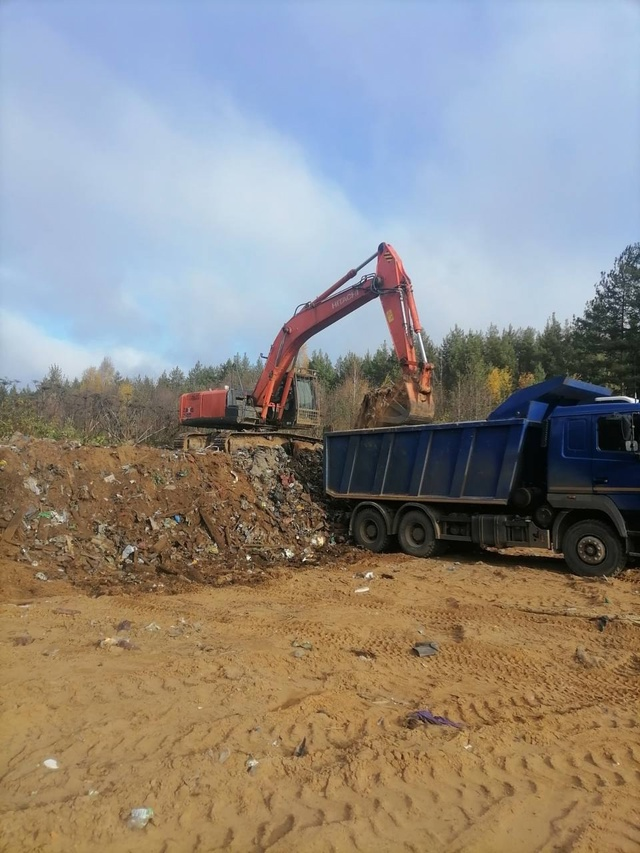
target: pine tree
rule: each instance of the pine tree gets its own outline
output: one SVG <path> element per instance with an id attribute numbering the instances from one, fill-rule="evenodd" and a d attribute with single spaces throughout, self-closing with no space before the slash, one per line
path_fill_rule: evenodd
<path id="1" fill-rule="evenodd" d="M 610 272 L 601 274 L 600 282 L 595 286 L 596 296 L 587 303 L 583 316 L 574 320 L 574 336 L 582 373 L 585 379 L 610 386 L 615 392 L 632 394 L 637 392 L 640 375 L 640 242 L 628 246 L 616 260 Z"/>

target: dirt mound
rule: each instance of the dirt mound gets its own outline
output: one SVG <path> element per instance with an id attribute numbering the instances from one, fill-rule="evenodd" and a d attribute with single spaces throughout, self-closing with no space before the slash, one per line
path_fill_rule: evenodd
<path id="1" fill-rule="evenodd" d="M 16 436 L 0 449 L 0 554 L 31 567 L 35 579 L 43 582 L 64 578 L 95 593 L 116 592 L 124 587 L 152 591 L 174 591 L 190 583 L 255 582 L 279 565 L 300 566 L 330 561 L 340 550 L 337 543 L 344 540 L 322 501 L 321 455 L 318 451 L 297 449 L 291 456 L 280 446 L 243 449 L 231 454 L 208 452 L 195 453 L 130 446 L 102 448 Z"/>

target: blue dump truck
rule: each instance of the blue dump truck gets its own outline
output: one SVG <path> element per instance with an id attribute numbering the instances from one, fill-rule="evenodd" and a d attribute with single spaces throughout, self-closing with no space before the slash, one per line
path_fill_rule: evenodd
<path id="1" fill-rule="evenodd" d="M 640 403 L 632 398 L 612 396 L 610 390 L 562 376 L 516 391 L 483 421 L 406 426 L 330 432 L 324 437 L 324 487 L 327 495 L 350 508 L 350 532 L 357 545 L 381 553 L 395 536 L 403 552 L 418 557 L 436 556 L 449 543 L 474 543 L 481 546 L 541 548 L 561 553 L 572 572 L 587 576 L 614 576 L 640 554 Z"/>

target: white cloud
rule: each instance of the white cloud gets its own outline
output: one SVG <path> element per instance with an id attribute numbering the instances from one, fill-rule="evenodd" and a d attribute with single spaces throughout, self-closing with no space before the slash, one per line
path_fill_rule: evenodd
<path id="1" fill-rule="evenodd" d="M 5 313 L 4 373 L 31 380 L 57 362 L 70 376 L 110 354 L 122 372 L 222 361 L 239 350 L 254 358 L 269 345 L 296 305 L 312 298 L 387 239 L 401 252 L 413 281 L 424 328 L 436 340 L 454 325 L 482 328 L 490 323 L 540 326 L 553 310 L 562 318 L 581 310 L 598 275 L 635 235 L 638 179 L 632 147 L 640 141 L 637 116 L 628 106 L 638 92 L 638 67 L 631 59 L 638 18 L 613 5 L 550 6 L 519 6 L 494 25 L 495 46 L 466 61 L 448 83 L 446 69 L 438 62 L 437 146 L 430 143 L 429 90 L 411 84 L 411 51 L 402 53 L 403 81 L 395 68 L 392 85 L 403 84 L 402 109 L 425 113 L 422 157 L 415 166 L 412 192 L 400 199 L 388 185 L 389 206 L 369 204 L 368 186 L 354 199 L 312 165 L 300 144 L 247 114 L 212 83 L 199 115 L 190 119 L 178 106 L 149 99 L 104 65 L 58 35 L 25 19 L 4 52 L 0 176 L 5 191 L 0 206 L 3 265 L 0 269 Z M 374 303 L 309 342 L 335 354 L 376 348 L 387 334 L 381 310 Z M 355 76 L 374 108 L 378 90 L 392 111 L 390 84 L 376 86 L 388 62 L 357 62 Z M 404 158 L 389 138 L 381 146 L 379 183 L 385 182 L 385 158 Z"/>
<path id="2" fill-rule="evenodd" d="M 46 333 L 40 327 L 21 316 L 0 309 L 0 378 L 19 381 L 24 384 L 38 382 L 44 377 L 52 365 L 57 365 L 68 378 L 79 377 L 88 367 L 98 366 L 107 354 L 99 348 L 78 345 Z M 114 364 L 115 369 L 128 376 L 158 374 L 170 366 L 154 353 L 144 351 L 132 346 L 118 345 L 108 353 Z"/>

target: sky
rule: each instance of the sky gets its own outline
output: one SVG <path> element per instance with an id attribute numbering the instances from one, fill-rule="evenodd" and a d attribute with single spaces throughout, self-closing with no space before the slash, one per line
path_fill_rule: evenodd
<path id="1" fill-rule="evenodd" d="M 456 324 L 465 329 L 532 326 L 541 330 L 553 312 L 561 321 L 582 313 L 602 272 L 640 233 L 640 4 L 632 0 L 394 0 L 390 2 L 158 0 L 5 0 L 0 6 L 0 377 L 25 383 L 41 380 L 54 363 L 71 379 L 108 356 L 123 375 L 157 375 L 167 368 L 219 363 L 239 352 L 256 361 L 300 303 L 311 300 L 386 241 L 395 246 L 411 278 L 423 328 L 436 343 Z M 322 349 L 334 359 L 351 351 L 364 355 L 390 339 L 379 303 L 373 302 L 311 339 L 309 349 Z"/>

